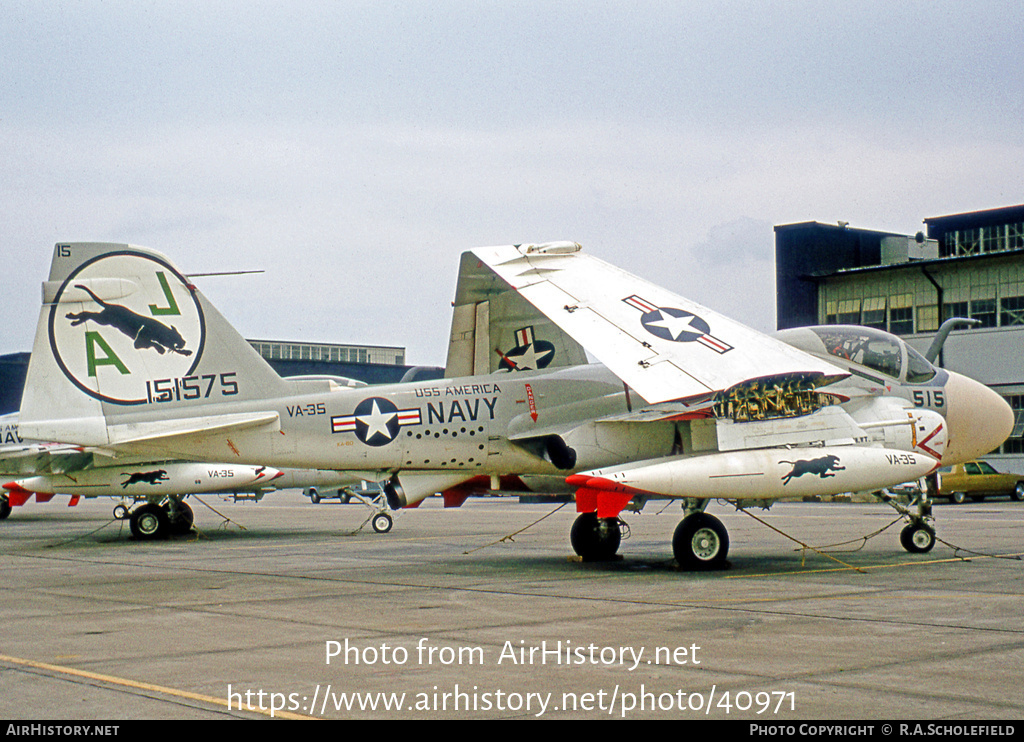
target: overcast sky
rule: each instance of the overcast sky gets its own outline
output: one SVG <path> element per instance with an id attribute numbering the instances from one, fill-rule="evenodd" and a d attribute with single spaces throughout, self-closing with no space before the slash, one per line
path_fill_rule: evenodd
<path id="1" fill-rule="evenodd" d="M 0 281 L 5 307 L 0 353 L 30 350 L 53 243 L 74 240 L 129 242 L 163 251 L 186 273 L 262 268 L 262 275 L 198 279 L 202 289 L 246 337 L 407 346 L 409 364 L 444 364 L 459 253 L 474 246 L 558 240 L 581 241 L 585 250 L 763 330 L 774 329 L 774 225 L 811 220 L 914 234 L 925 217 L 1024 203 L 1024 55 L 1020 54 L 1021 5 L 1017 1 L 927 2 L 482 2 L 57 2 L 0 0 Z"/>

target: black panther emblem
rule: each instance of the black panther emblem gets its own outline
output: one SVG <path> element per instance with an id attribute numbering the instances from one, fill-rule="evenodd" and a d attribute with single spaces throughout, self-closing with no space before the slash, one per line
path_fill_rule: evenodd
<path id="1" fill-rule="evenodd" d="M 128 475 L 128 473 L 120 473 L 124 476 L 130 476 L 127 480 L 121 483 L 122 488 L 125 489 L 132 484 L 141 483 L 155 485 L 164 481 L 169 481 L 166 470 L 160 469 L 150 472 L 141 472 Z"/>
<path id="2" fill-rule="evenodd" d="M 781 478 L 784 485 L 788 484 L 791 479 L 800 477 L 805 474 L 816 474 L 823 478 L 836 476 L 832 472 L 845 470 L 845 467 L 838 466 L 839 457 L 832 455 L 827 455 L 816 459 L 792 461 L 780 461 L 779 463 L 791 464 L 794 468 Z"/>
<path id="3" fill-rule="evenodd" d="M 186 342 L 178 330 L 173 326 L 167 326 L 151 318 L 144 317 L 123 306 L 106 303 L 87 287 L 77 283 L 75 287 L 86 291 L 103 309 L 98 312 L 67 313 L 66 318 L 72 320 L 71 325 L 76 326 L 88 321 L 115 328 L 133 340 L 135 349 L 153 348 L 161 355 L 169 351 L 185 356 L 191 356 L 193 351 L 185 349 Z"/>

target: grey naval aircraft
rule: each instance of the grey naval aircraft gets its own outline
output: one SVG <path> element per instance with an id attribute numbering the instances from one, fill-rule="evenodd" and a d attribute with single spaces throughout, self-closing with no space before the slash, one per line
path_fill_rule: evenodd
<path id="1" fill-rule="evenodd" d="M 277 469 L 261 465 L 216 462 L 208 463 L 165 460 L 145 461 L 111 457 L 111 452 L 74 445 L 27 440 L 21 437 L 17 413 L 0 416 L 0 473 L 4 478 L 0 493 L 0 520 L 6 519 L 15 507 L 23 505 L 33 496 L 40 502 L 49 502 L 56 495 L 69 495 L 68 505 L 73 507 L 84 497 L 105 497 L 120 500 L 113 508 L 114 518 L 128 519 L 132 534 L 141 541 L 190 532 L 194 521 L 194 513 L 185 498 L 189 495 L 208 494 L 229 495 L 237 499 L 260 500 L 269 491 L 300 487 L 317 487 L 325 489 L 355 485 L 359 480 L 345 472 Z M 374 520 L 375 530 L 389 530 L 381 527 Z"/>
<path id="2" fill-rule="evenodd" d="M 316 380 L 296 381 L 280 378 L 164 255 L 147 249 L 119 244 L 59 243 L 54 249 L 21 409 L 22 434 L 153 460 L 216 461 L 346 471 L 381 484 L 393 508 L 414 505 L 430 494 L 556 482 L 575 491 L 578 516 L 569 538 L 584 559 L 611 558 L 620 546 L 620 511 L 656 498 L 682 499 L 685 513 L 672 539 L 675 558 L 685 568 L 706 569 L 725 565 L 729 536 L 720 521 L 704 511 L 711 499 L 767 505 L 780 498 L 880 489 L 928 475 L 940 465 L 969 460 L 998 446 L 1010 434 L 1013 413 L 998 395 L 970 379 L 937 369 L 893 336 L 840 327 L 774 339 L 583 253 L 576 242 L 479 248 L 462 254 L 446 379 L 351 390 Z M 909 522 L 900 541 L 910 551 L 926 551 L 935 541 L 930 511 L 904 512 Z M 601 363 L 586 363 L 589 350 Z"/>

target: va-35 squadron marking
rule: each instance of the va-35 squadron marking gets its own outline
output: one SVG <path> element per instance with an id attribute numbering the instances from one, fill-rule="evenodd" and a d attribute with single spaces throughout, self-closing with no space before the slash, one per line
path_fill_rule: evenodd
<path id="1" fill-rule="evenodd" d="M 381 483 L 393 508 L 415 504 L 433 492 L 503 485 L 511 474 L 528 484 L 575 489 L 579 516 L 571 532 L 572 545 L 583 558 L 608 558 L 619 548 L 619 512 L 653 498 L 682 499 L 686 513 L 673 538 L 674 556 L 687 568 L 715 568 L 725 564 L 729 538 L 719 520 L 703 511 L 711 499 L 767 503 L 781 497 L 877 489 L 926 475 L 941 463 L 970 459 L 997 446 L 1009 432 L 1013 417 L 1004 401 L 978 383 L 909 358 L 909 348 L 891 335 L 891 346 L 856 348 L 862 356 L 881 353 L 884 385 L 853 356 L 842 360 L 815 345 L 770 338 L 583 253 L 574 242 L 482 248 L 463 254 L 455 302 L 446 381 L 375 386 L 371 394 L 321 380 L 282 380 L 162 254 L 131 246 L 82 243 L 56 246 L 22 406 L 22 431 L 33 438 L 64 441 L 153 460 L 234 461 L 268 466 L 342 470 Z M 164 352 L 84 314 L 99 303 L 146 318 L 173 303 L 180 314 L 161 323 L 178 331 L 190 356 Z M 908 513 L 907 549 L 926 550 L 935 541 L 929 512 Z M 924 388 L 943 397 L 943 410 L 914 405 L 913 392 Z M 513 336 L 517 345 L 502 355 L 502 339 Z M 586 364 L 586 350 L 605 364 Z M 66 320 L 70 314 L 85 318 L 78 326 Z"/>

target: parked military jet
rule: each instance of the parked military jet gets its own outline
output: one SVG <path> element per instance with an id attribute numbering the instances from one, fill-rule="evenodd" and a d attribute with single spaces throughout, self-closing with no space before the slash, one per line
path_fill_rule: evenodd
<path id="1" fill-rule="evenodd" d="M 972 458 L 997 446 L 1009 432 L 1012 415 L 1000 397 L 961 376 L 943 386 L 947 411 L 973 403 L 973 412 L 947 415 L 850 382 L 851 371 L 753 330 L 584 254 L 574 242 L 479 249 L 462 256 L 448 370 L 465 376 L 363 389 L 281 379 L 184 276 L 160 253 L 126 245 L 63 242 L 55 247 L 21 409 L 23 434 L 146 457 L 341 470 L 381 483 L 393 508 L 415 504 L 432 492 L 458 489 L 483 479 L 497 489 L 508 475 L 564 479 L 577 490 L 578 517 L 570 539 L 583 558 L 609 557 L 619 548 L 619 513 L 629 501 L 658 497 L 685 498 L 687 512 L 672 543 L 678 562 L 701 569 L 724 565 L 729 539 L 719 520 L 703 512 L 710 499 L 768 502 L 783 497 L 878 489 L 925 475 L 950 458 Z M 908 548 L 922 546 L 931 527 L 914 519 Z M 605 364 L 585 364 L 585 348 Z"/>
<path id="2" fill-rule="evenodd" d="M 1008 405 L 996 394 L 968 377 L 938 369 L 896 336 L 869 328 L 832 326 L 779 332 L 775 337 L 825 363 L 826 368 L 781 355 L 753 331 L 583 253 L 575 243 L 477 249 L 463 257 L 462 274 L 479 299 L 511 289 L 597 357 L 642 398 L 627 415 L 600 421 L 675 422 L 676 443 L 670 456 L 578 473 L 567 480 L 577 488 L 577 509 L 582 513 L 573 530 L 577 551 L 606 554 L 618 547 L 617 514 L 631 499 L 635 504 L 653 496 L 683 498 L 687 516 L 677 529 L 673 543 L 678 562 L 696 567 L 720 565 L 728 546 L 728 537 L 720 521 L 703 513 L 709 498 L 761 503 L 796 494 L 821 494 L 880 489 L 857 476 L 885 477 L 911 462 L 933 474 L 936 462 L 969 459 L 969 453 L 998 446 L 1009 434 L 1014 419 Z M 935 542 L 929 502 L 922 498 L 917 513 L 902 510 L 909 520 L 900 541 L 908 551 L 928 551 Z"/>
<path id="3" fill-rule="evenodd" d="M 115 517 L 128 519 L 132 534 L 140 540 L 157 539 L 168 535 L 187 533 L 193 525 L 194 514 L 185 497 L 197 494 L 229 494 L 239 498 L 261 499 L 267 491 L 317 486 L 324 489 L 355 484 L 360 480 L 344 472 L 276 469 L 261 465 L 216 462 L 148 461 L 115 460 L 102 450 L 91 450 L 80 446 L 24 440 L 20 434 L 17 413 L 0 416 L 0 472 L 7 480 L 0 488 L 0 520 L 7 518 L 14 507 L 21 506 L 34 495 L 38 502 L 49 502 L 56 494 L 70 496 L 69 506 L 77 505 L 81 497 L 110 497 L 120 501 L 114 508 Z"/>

